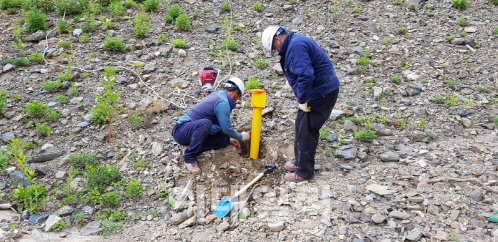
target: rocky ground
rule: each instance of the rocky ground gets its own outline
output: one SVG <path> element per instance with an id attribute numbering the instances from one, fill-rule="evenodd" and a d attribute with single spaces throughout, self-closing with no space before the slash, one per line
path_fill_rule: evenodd
<path id="1" fill-rule="evenodd" d="M 140 10 L 128 9 L 122 18 L 111 18 L 116 26 L 111 34 L 120 35 L 129 48 L 124 52 L 103 51 L 106 33 L 99 20 L 97 31 L 89 33 L 90 41 L 81 44 L 79 29 L 84 20 L 67 17 L 74 31 L 69 34 L 38 33 L 35 37 L 24 30 L 22 37 L 26 54 L 50 52 L 46 63 L 20 67 L 1 64 L 0 87 L 8 92 L 0 123 L 3 149 L 7 149 L 7 140 L 18 138 L 36 144 L 35 148 L 24 151 L 31 169 L 36 171 L 36 182 L 48 189 L 48 201 L 38 214 L 31 215 L 21 212 L 9 197 L 22 179 L 18 164 L 12 163 L 1 174 L 1 202 L 14 204 L 12 210 L 0 210 L 1 236 L 2 240 L 37 241 L 170 241 L 364 241 L 497 241 L 498 227 L 488 220 L 498 209 L 498 144 L 497 121 L 493 121 L 498 115 L 498 34 L 492 33 L 498 26 L 498 7 L 482 0 L 469 2 L 466 10 L 453 9 L 449 0 L 421 2 L 411 9 L 408 1 L 398 6 L 390 1 L 298 1 L 294 4 L 279 0 L 263 1 L 263 12 L 253 11 L 254 0 L 232 1 L 232 14 L 221 9 L 222 1 L 176 0 L 161 2 L 159 10 L 148 15 L 152 25 L 149 38 L 136 39 L 128 22 Z M 339 99 L 333 113 L 323 129 L 317 153 L 317 175 L 313 181 L 296 184 L 283 181 L 283 163 L 293 158 L 293 123 L 297 109 L 296 100 L 279 67 L 277 58 L 271 58 L 259 43 L 262 30 L 270 24 L 280 25 L 315 39 L 330 57 L 341 83 Z M 204 97 L 197 95 L 199 70 L 207 65 L 220 69 L 220 82 L 233 75 L 245 80 L 256 76 L 268 94 L 263 118 L 260 160 L 247 158 L 248 144 L 239 149 L 232 146 L 201 155 L 198 160 L 203 175 L 193 176 L 183 170 L 181 152 L 171 136 L 171 129 L 179 117 Z M 79 203 L 67 205 L 56 195 L 59 184 L 68 182 L 68 155 L 96 153 L 100 163 L 116 166 L 126 181 L 138 180 L 147 191 L 143 198 L 123 198 L 115 210 L 140 215 L 134 220 L 118 223 L 125 231 L 106 238 L 85 235 L 97 233 L 102 224 L 93 216 L 103 214 L 105 207 Z M 114 122 L 115 139 L 108 142 L 106 125 L 90 124 L 89 115 L 103 89 L 101 67 L 117 67 L 117 85 L 124 110 Z M 265 164 L 277 164 L 278 170 L 262 178 L 234 227 L 232 222 L 247 193 L 238 200 L 231 216 L 218 220 L 212 213 L 221 198 L 227 197 L 262 171 Z M 36 135 L 33 125 L 46 121 L 26 117 L 26 104 L 34 100 L 47 104 L 60 114 L 59 120 L 47 123 L 53 129 L 49 138 Z M 42 82 L 58 80 L 56 76 L 66 71 L 71 51 L 57 46 L 62 39 L 73 43 L 73 82 L 80 91 L 72 97 L 66 89 L 56 92 L 42 91 Z M 0 59 L 17 58 L 21 55 L 8 44 L 14 40 L 11 27 L 23 16 L 19 13 L 10 16 L 2 9 Z M 183 31 L 164 21 L 168 7 L 178 4 L 191 19 L 192 31 Z M 247 96 L 232 113 L 234 126 L 240 131 L 250 130 L 251 108 L 246 106 L 251 97 Z M 234 27 L 230 37 L 238 42 L 237 51 L 219 52 L 219 44 L 227 38 L 226 25 Z M 377 138 L 368 143 L 354 138 L 354 132 L 365 128 L 376 130 Z M 85 177 L 82 169 L 70 185 L 77 191 L 84 192 Z M 368 47 L 371 63 L 365 69 L 356 64 Z M 58 232 L 48 232 L 60 218 L 70 225 Z M 50 12 L 47 17 L 51 31 L 62 17 Z M 188 44 L 184 49 L 174 48 L 170 42 L 181 38 Z M 136 114 L 142 118 L 142 127 L 132 126 L 130 116 Z M 63 104 L 53 101 L 56 95 L 69 95 L 69 103 Z M 144 63 L 138 77 L 132 71 L 136 62 Z M 463 14 L 469 25 L 462 27 L 456 24 Z M 259 60 L 266 61 L 267 67 L 260 69 L 253 64 Z M 168 41 L 157 43 L 159 34 L 167 35 Z M 390 80 L 392 76 L 403 77 L 399 85 Z M 371 117 L 370 123 L 358 122 L 358 118 Z M 76 223 L 75 214 L 84 214 L 84 219 Z M 407 34 L 398 34 L 401 27 L 407 28 Z M 438 97 L 447 103 L 435 103 Z M 86 71 L 89 77 L 80 77 Z"/>

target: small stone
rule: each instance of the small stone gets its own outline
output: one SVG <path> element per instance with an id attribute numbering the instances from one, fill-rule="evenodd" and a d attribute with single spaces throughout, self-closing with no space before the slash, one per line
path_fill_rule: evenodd
<path id="1" fill-rule="evenodd" d="M 406 240 L 413 241 L 419 241 L 421 239 L 422 235 L 423 234 L 417 231 L 413 231 L 415 232 L 412 232 L 406 236 Z"/>
<path id="2" fill-rule="evenodd" d="M 27 41 L 33 42 L 41 40 L 46 38 L 46 33 L 42 30 L 38 30 L 27 38 Z"/>
<path id="3" fill-rule="evenodd" d="M 338 140 L 338 137 L 334 135 L 331 135 L 327 136 L 326 140 L 330 142 L 332 142 Z"/>
<path id="4" fill-rule="evenodd" d="M 67 173 L 64 171 L 57 171 L 55 175 L 55 178 L 61 180 L 61 179 L 65 179 L 67 177 Z"/>
<path id="5" fill-rule="evenodd" d="M 344 147 L 339 148 L 337 152 L 337 156 L 340 158 L 349 159 L 353 159 L 355 158 L 357 154 L 357 150 L 356 146 L 349 144 L 351 145 L 342 146 Z"/>
<path id="6" fill-rule="evenodd" d="M 24 210 L 26 211 L 23 211 L 22 216 L 23 219 L 29 219 L 30 218 L 30 214 L 28 210 Z"/>
<path id="7" fill-rule="evenodd" d="M 457 220 L 460 213 L 460 211 L 458 210 L 453 210 L 455 211 L 451 211 L 450 215 L 450 219 L 454 221 L 455 221 Z"/>
<path id="8" fill-rule="evenodd" d="M 268 227 L 271 228 L 269 229 L 275 232 L 279 232 L 283 230 L 284 228 L 284 222 L 282 221 L 277 221 L 279 222 L 272 223 L 268 223 Z"/>
<path id="9" fill-rule="evenodd" d="M 477 31 L 478 30 L 474 27 L 467 27 L 463 30 L 468 33 L 473 33 Z"/>
<path id="10" fill-rule="evenodd" d="M 175 78 L 177 79 L 174 79 L 169 82 L 171 86 L 176 87 L 182 88 L 186 88 L 188 86 L 188 82 L 180 78 Z"/>
<path id="11" fill-rule="evenodd" d="M 458 115 L 462 117 L 464 117 L 468 115 L 469 113 L 469 111 L 467 110 L 457 110 Z"/>
<path id="12" fill-rule="evenodd" d="M 59 216 L 64 217 L 70 215 L 74 212 L 74 208 L 71 206 L 67 205 L 62 207 L 57 211 L 57 212 Z"/>
<path id="13" fill-rule="evenodd" d="M 469 195 L 472 200 L 473 198 L 473 200 L 478 202 L 484 200 L 484 198 L 483 193 L 479 190 L 475 190 L 473 191 L 469 194 Z"/>
<path id="14" fill-rule="evenodd" d="M 336 109 L 332 110 L 332 111 L 329 118 L 330 119 L 334 121 L 341 117 L 343 115 L 345 114 L 343 113 L 346 113 L 341 110 L 334 110 Z"/>
<path id="15" fill-rule="evenodd" d="M 177 227 L 181 229 L 182 228 L 189 227 L 195 225 L 196 221 L 196 217 L 194 216 L 189 219 L 180 224 L 180 225 Z"/>
<path id="16" fill-rule="evenodd" d="M 208 224 L 209 224 L 218 218 L 216 215 L 212 214 L 210 215 L 208 215 L 205 219 L 205 223 Z"/>
<path id="17" fill-rule="evenodd" d="M 51 231 L 53 226 L 54 225 L 62 219 L 61 217 L 53 215 L 50 215 L 45 223 L 45 227 L 44 231 L 47 232 Z"/>
<path id="18" fill-rule="evenodd" d="M 437 232 L 434 238 L 437 240 L 442 241 L 446 241 L 450 240 L 450 238 L 449 234 L 443 231 L 437 231 Z"/>
<path id="19" fill-rule="evenodd" d="M 376 214 L 374 214 L 371 219 L 374 223 L 379 224 L 384 222 L 387 218 L 387 217 L 382 215 L 378 213 Z"/>
<path id="20" fill-rule="evenodd" d="M 27 177 L 23 177 L 23 175 L 21 171 L 17 171 L 9 174 L 9 178 L 13 181 L 16 181 L 16 184 L 24 184 L 25 186 L 29 184 L 27 180 Z"/>
<path id="21" fill-rule="evenodd" d="M 170 220 L 173 225 L 177 225 L 183 223 L 186 219 L 187 221 L 187 215 L 183 213 L 179 213 L 170 218 Z"/>
<path id="22" fill-rule="evenodd" d="M 222 232 L 227 230 L 230 226 L 231 225 L 227 222 L 224 222 L 220 223 L 217 227 L 216 225 L 216 229 L 218 232 Z"/>
<path id="23" fill-rule="evenodd" d="M 344 125 L 344 129 L 347 131 L 357 131 L 357 127 L 353 122 L 349 120 L 345 120 Z"/>
<path id="24" fill-rule="evenodd" d="M 5 64 L 7 65 L 3 66 L 3 72 L 7 72 L 13 69 L 14 69 L 15 66 L 9 63 L 10 64 Z"/>
<path id="25" fill-rule="evenodd" d="M 390 151 L 382 153 L 380 156 L 379 156 L 382 161 L 391 162 L 399 161 L 400 158 L 399 155 L 391 151 Z"/>
<path id="26" fill-rule="evenodd" d="M 61 105 L 61 103 L 57 102 L 50 102 L 46 105 L 50 108 L 60 107 Z"/>
<path id="27" fill-rule="evenodd" d="M 77 124 L 77 127 L 88 127 L 86 126 L 90 125 L 90 123 L 85 121 L 83 122 L 81 122 Z"/>
<path id="28" fill-rule="evenodd" d="M 388 214 L 389 216 L 389 217 L 393 218 L 402 219 L 406 219 L 410 217 L 410 216 L 411 215 L 404 212 L 397 211 L 393 211 Z"/>
<path id="29" fill-rule="evenodd" d="M 275 64 L 272 68 L 272 70 L 273 70 L 279 75 L 283 75 L 283 71 L 281 65 L 279 63 Z"/>
<path id="30" fill-rule="evenodd" d="M 178 56 L 182 57 L 186 57 L 187 56 L 187 52 L 185 50 L 181 49 L 178 51 Z"/>
<path id="31" fill-rule="evenodd" d="M 369 17 L 365 16 L 358 16 L 357 19 L 363 21 L 368 21 L 369 19 Z"/>
<path id="32" fill-rule="evenodd" d="M 217 25 L 213 24 L 211 25 L 207 25 L 205 28 L 206 31 L 210 33 L 213 33 L 217 31 L 220 27 Z"/>
<path id="33" fill-rule="evenodd" d="M 438 206 L 437 206 L 433 204 L 428 204 L 427 207 L 427 213 L 434 215 L 438 215 L 440 211 L 439 210 Z"/>
<path id="34" fill-rule="evenodd" d="M 365 187 L 365 188 L 370 191 L 380 195 L 389 195 L 394 193 L 395 192 L 394 190 L 390 190 L 387 188 L 389 188 L 388 186 L 384 186 L 377 184 L 371 184 Z"/>
<path id="35" fill-rule="evenodd" d="M 347 70 L 347 75 L 357 75 L 358 74 L 358 70 L 355 68 L 351 68 Z"/>
<path id="36" fill-rule="evenodd" d="M 82 229 L 80 233 L 84 236 L 97 235 L 101 225 L 101 221 L 99 220 L 97 221 L 93 221 L 89 223 Z"/>
<path id="37" fill-rule="evenodd" d="M 4 142 L 8 142 L 10 140 L 15 138 L 16 137 L 13 132 L 8 132 L 3 134 L 2 135 L 2 139 Z"/>
<path id="38" fill-rule="evenodd" d="M 284 5 L 283 8 L 284 12 L 285 11 L 293 10 L 294 8 L 294 6 L 292 5 Z"/>
<path id="39" fill-rule="evenodd" d="M 74 29 L 73 32 L 73 36 L 75 37 L 79 37 L 83 34 L 83 30 L 81 29 Z"/>
<path id="40" fill-rule="evenodd" d="M 158 155 L 162 154 L 163 148 L 161 144 L 156 142 L 153 142 L 152 145 L 152 153 L 156 156 L 160 156 Z"/>

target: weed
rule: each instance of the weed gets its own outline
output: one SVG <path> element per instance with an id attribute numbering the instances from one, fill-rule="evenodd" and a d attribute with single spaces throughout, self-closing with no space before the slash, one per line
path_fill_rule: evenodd
<path id="1" fill-rule="evenodd" d="M 58 117 L 59 117 L 59 113 L 56 111 L 52 109 L 51 111 L 46 114 L 46 118 L 48 122 L 49 121 L 53 122 L 57 121 Z"/>
<path id="2" fill-rule="evenodd" d="M 464 37 L 468 34 L 465 32 L 461 32 L 458 34 L 462 37 Z"/>
<path id="3" fill-rule="evenodd" d="M 109 192 L 105 193 L 102 199 L 102 204 L 106 206 L 115 206 L 119 205 L 120 201 L 120 195 L 115 192 Z"/>
<path id="4" fill-rule="evenodd" d="M 403 0 L 394 0 L 393 3 L 395 5 L 402 5 L 403 4 Z"/>
<path id="5" fill-rule="evenodd" d="M 351 106 L 356 106 L 358 103 L 359 102 L 354 100 L 350 100 L 346 103 Z"/>
<path id="6" fill-rule="evenodd" d="M 434 13 L 432 12 L 426 12 L 426 15 L 430 17 L 434 16 Z"/>
<path id="7" fill-rule="evenodd" d="M 89 42 L 89 37 L 87 33 L 83 33 L 82 37 L 80 38 L 80 42 L 84 43 Z"/>
<path id="8" fill-rule="evenodd" d="M 26 114 L 31 117 L 40 117 L 44 116 L 47 112 L 48 108 L 46 104 L 43 104 L 36 101 L 34 101 L 26 104 Z"/>
<path id="9" fill-rule="evenodd" d="M 68 90 L 68 92 L 69 94 L 74 96 L 75 95 L 79 92 L 79 91 L 75 85 L 73 82 Z"/>
<path id="10" fill-rule="evenodd" d="M 429 81 L 425 79 L 422 79 L 421 82 L 424 83 L 428 83 Z"/>
<path id="11" fill-rule="evenodd" d="M 159 6 L 160 0 L 147 0 L 143 2 L 144 9 L 147 11 L 154 12 L 158 10 L 159 8 Z"/>
<path id="12" fill-rule="evenodd" d="M 74 166 L 78 166 L 83 167 L 87 165 L 92 165 L 94 166 L 98 164 L 98 162 L 97 155 L 93 153 L 91 154 L 86 154 L 78 155 L 72 154 L 68 156 L 68 161 L 67 159 L 68 164 Z"/>
<path id="13" fill-rule="evenodd" d="M 488 93 L 489 91 L 487 88 L 481 87 L 479 88 L 480 92 Z"/>
<path id="14" fill-rule="evenodd" d="M 26 17 L 27 17 L 28 21 L 28 25 L 26 26 L 26 30 L 30 32 L 35 32 L 39 30 L 47 31 L 46 19 L 45 15 L 38 9 L 36 8 L 32 8 L 28 13 Z"/>
<path id="15" fill-rule="evenodd" d="M 356 139 L 368 142 L 370 142 L 376 139 L 377 138 L 376 131 L 370 130 L 364 130 L 362 131 L 356 131 L 354 132 L 354 136 Z"/>
<path id="16" fill-rule="evenodd" d="M 134 27 L 134 36 L 141 39 L 146 38 L 149 36 L 150 26 L 151 28 L 151 22 L 147 20 L 148 16 L 148 14 L 142 11 L 137 13 L 134 20 L 133 19 Z"/>
<path id="17" fill-rule="evenodd" d="M 34 143 L 30 141 L 28 142 L 26 142 L 25 146 L 24 144 L 24 149 L 28 150 L 30 149 L 34 149 L 36 147 Z"/>
<path id="18" fill-rule="evenodd" d="M 466 18 L 463 14 L 458 21 L 457 24 L 458 25 L 462 27 L 464 27 L 468 25 Z"/>
<path id="19" fill-rule="evenodd" d="M 493 118 L 493 122 L 498 126 L 498 115 L 494 120 Z"/>
<path id="20" fill-rule="evenodd" d="M 464 108 L 465 109 L 469 108 L 473 103 L 473 100 L 469 100 Z"/>
<path id="21" fill-rule="evenodd" d="M 366 85 L 368 93 L 369 93 L 373 92 L 373 88 L 374 84 L 372 83 L 367 83 Z"/>
<path id="22" fill-rule="evenodd" d="M 388 45 L 389 43 L 389 39 L 387 38 L 383 38 L 382 41 L 383 46 L 384 45 Z"/>
<path id="23" fill-rule="evenodd" d="M 8 14 L 15 14 L 18 12 L 16 10 L 12 8 L 8 8 L 7 11 Z"/>
<path id="24" fill-rule="evenodd" d="M 9 157 L 15 160 L 19 159 L 23 156 L 23 152 L 22 148 L 24 147 L 24 142 L 20 140 L 22 139 L 17 138 L 15 139 L 8 140 L 8 145 L 7 149 L 10 153 L 10 155 Z"/>
<path id="25" fill-rule="evenodd" d="M 99 229 L 98 234 L 104 238 L 108 238 L 110 236 L 108 235 L 119 233 L 123 231 L 123 229 L 121 225 L 117 223 L 103 223 L 101 228 Z"/>
<path id="26" fill-rule="evenodd" d="M 43 63 L 44 61 L 43 55 L 37 52 L 35 52 L 31 54 L 30 57 L 30 61 L 35 62 Z"/>
<path id="27" fill-rule="evenodd" d="M 167 39 L 166 35 L 162 34 L 159 34 L 158 40 L 161 44 L 162 43 L 167 41 Z"/>
<path id="28" fill-rule="evenodd" d="M 14 38 L 19 40 L 21 36 L 22 32 L 22 29 L 17 25 L 13 24 L 11 28 L 12 28 L 13 34 L 13 36 Z"/>
<path id="29" fill-rule="evenodd" d="M 47 82 L 44 82 L 42 85 L 42 89 L 50 92 L 54 92 L 59 90 L 63 85 L 61 82 L 57 81 L 51 81 Z"/>
<path id="30" fill-rule="evenodd" d="M 140 161 L 138 160 L 134 163 L 134 167 L 136 168 L 141 167 L 147 167 L 148 165 L 146 161 L 144 160 Z"/>
<path id="31" fill-rule="evenodd" d="M 405 27 L 401 27 L 397 29 L 398 33 L 402 35 L 406 35 L 408 32 L 408 31 Z"/>
<path id="32" fill-rule="evenodd" d="M 139 181 L 135 180 L 132 177 L 132 181 L 125 187 L 126 192 L 126 196 L 130 198 L 137 197 L 143 197 L 145 194 L 146 189 L 142 187 Z"/>
<path id="33" fill-rule="evenodd" d="M 362 57 L 361 57 L 357 60 L 357 64 L 358 70 L 360 73 L 364 73 L 367 71 L 368 67 L 371 63 L 370 59 L 369 50 L 370 49 L 366 48 L 363 51 Z"/>
<path id="34" fill-rule="evenodd" d="M 374 114 L 374 116 L 378 121 L 379 122 L 383 124 L 384 124 L 388 121 L 387 117 L 382 115 Z"/>
<path id="35" fill-rule="evenodd" d="M 120 1 L 113 1 L 107 8 L 111 16 L 116 17 L 123 15 L 125 11 L 125 7 L 122 5 Z"/>
<path id="36" fill-rule="evenodd" d="M 95 31 L 97 28 L 96 20 L 93 17 L 93 15 L 90 15 L 89 20 L 84 23 L 81 27 L 83 31 L 84 32 L 86 33 Z"/>
<path id="37" fill-rule="evenodd" d="M 124 0 L 123 6 L 126 8 L 136 8 L 138 7 L 136 3 L 132 0 L 126 0 L 125 2 Z"/>
<path id="38" fill-rule="evenodd" d="M 237 50 L 238 46 L 237 42 L 234 40 L 225 40 L 227 41 L 223 41 L 221 45 L 222 45 L 222 49 L 227 50 L 233 50 L 233 51 Z"/>
<path id="39" fill-rule="evenodd" d="M 177 5 L 173 5 L 167 10 L 168 14 L 165 18 L 165 21 L 170 23 L 176 20 L 181 13 L 183 13 L 182 9 Z"/>
<path id="40" fill-rule="evenodd" d="M 126 44 L 122 42 L 122 37 L 120 36 L 112 37 L 109 35 L 106 36 L 106 41 L 104 44 L 103 48 L 104 50 L 117 51 L 125 51 L 126 49 Z"/>
<path id="41" fill-rule="evenodd" d="M 447 79 L 449 80 L 445 80 L 447 81 L 445 82 L 447 87 L 452 87 L 456 86 L 456 82 L 453 80 Z"/>
<path id="42" fill-rule="evenodd" d="M 353 13 L 360 13 L 361 12 L 361 8 L 354 8 Z"/>
<path id="43" fill-rule="evenodd" d="M 131 124 L 136 127 L 141 127 L 142 123 L 141 117 L 135 114 L 136 115 L 131 115 L 130 118 Z"/>
<path id="44" fill-rule="evenodd" d="M 408 9 L 413 10 L 416 8 L 416 5 L 412 3 L 408 5 Z"/>
<path id="45" fill-rule="evenodd" d="M 35 214 L 41 209 L 42 205 L 48 202 L 48 199 L 46 198 L 47 192 L 45 188 L 41 185 L 32 185 L 25 189 L 22 185 L 15 189 L 11 199 L 15 201 L 19 201 L 18 205 L 20 210 L 28 210 L 31 214 Z"/>
<path id="46" fill-rule="evenodd" d="M 5 154 L 3 150 L 0 150 L 0 170 L 5 171 L 6 168 L 8 167 L 10 159 L 7 154 Z"/>
<path id="47" fill-rule="evenodd" d="M 450 96 L 449 96 L 447 104 L 452 107 L 456 105 L 457 100 L 457 96 L 456 98 L 455 93 L 454 93 Z"/>
<path id="48" fill-rule="evenodd" d="M 40 135 L 44 135 L 49 138 L 50 137 L 51 129 L 46 122 L 42 124 L 38 123 L 36 124 L 36 128 L 35 130 L 36 134 Z"/>
<path id="49" fill-rule="evenodd" d="M 82 13 L 86 8 L 87 10 L 89 6 L 88 1 L 80 0 L 56 0 L 55 3 L 59 15 L 73 16 Z"/>
<path id="50" fill-rule="evenodd" d="M 297 2 L 297 0 L 291 0 L 288 2 L 287 3 L 291 5 L 293 4 L 296 4 Z M 352 1 L 350 0 L 345 0 L 348 1 Z"/>
<path id="51" fill-rule="evenodd" d="M 221 8 L 223 9 L 221 10 L 227 11 L 229 11 L 227 12 L 231 11 L 231 6 L 228 2 L 224 1 L 222 4 Z"/>
<path id="52" fill-rule="evenodd" d="M 266 62 L 262 61 L 263 60 L 259 60 L 254 63 L 254 64 L 257 68 L 262 69 L 266 67 L 267 66 Z"/>
<path id="53" fill-rule="evenodd" d="M 452 3 L 452 7 L 458 9 L 463 10 L 467 8 L 468 1 L 466 0 L 453 0 Z"/>
<path id="54" fill-rule="evenodd" d="M 449 41 L 455 40 L 454 39 L 454 37 L 452 36 L 446 36 L 445 39 Z"/>
<path id="55" fill-rule="evenodd" d="M 391 79 L 392 83 L 393 81 L 394 83 L 399 85 L 402 81 L 403 80 L 402 77 L 398 76 L 392 76 Z"/>
<path id="56" fill-rule="evenodd" d="M 113 29 L 115 26 L 113 22 L 109 20 L 110 21 L 104 21 L 102 24 L 105 30 L 106 29 Z"/>
<path id="57" fill-rule="evenodd" d="M 263 7 L 261 3 L 259 1 L 255 3 L 253 9 L 254 7 L 254 10 L 259 12 L 263 11 Z"/>
<path id="58" fill-rule="evenodd" d="M 69 33 L 69 29 L 70 25 L 69 22 L 65 21 L 66 20 L 61 20 L 57 25 L 57 29 L 60 33 L 64 34 L 68 34 Z"/>
<path id="59" fill-rule="evenodd" d="M 167 200 L 167 204 L 165 204 L 169 207 L 173 207 L 174 206 L 176 202 L 173 197 L 169 196 Z"/>
<path id="60" fill-rule="evenodd" d="M 63 219 L 60 219 L 59 221 L 55 223 L 52 227 L 52 230 L 57 231 L 59 231 L 68 226 L 69 225 L 65 223 Z"/>
<path id="61" fill-rule="evenodd" d="M 186 46 L 186 42 L 184 40 L 178 39 L 176 39 L 172 41 L 173 46 L 176 48 L 184 48 Z"/>
<path id="62" fill-rule="evenodd" d="M 497 35 L 498 35 L 498 27 L 496 27 L 492 32 Z"/>
<path id="63" fill-rule="evenodd" d="M 246 84 L 246 85 L 245 89 L 248 90 L 255 89 L 259 89 L 261 85 L 261 83 L 255 78 L 257 77 L 254 77 L 250 78 Z"/>
<path id="64" fill-rule="evenodd" d="M 105 189 L 109 185 L 114 182 L 121 180 L 120 174 L 118 169 L 112 166 L 100 165 L 102 166 L 95 167 L 91 165 L 86 165 L 85 175 L 86 179 L 85 184 L 85 188 L 88 190 L 92 190 L 97 189 L 95 190 L 101 191 Z"/>
<path id="65" fill-rule="evenodd" d="M 426 126 L 427 126 L 427 123 L 425 119 L 425 116 L 421 116 L 419 119 L 418 123 L 417 124 L 417 129 L 421 131 L 424 131 Z"/>
<path id="66" fill-rule="evenodd" d="M 438 104 L 445 104 L 446 102 L 446 98 L 442 96 L 437 96 L 439 97 L 436 97 L 433 101 Z"/>
<path id="67" fill-rule="evenodd" d="M 176 19 L 176 27 L 179 29 L 187 30 L 191 30 L 190 22 L 190 18 L 184 13 L 180 14 Z"/>
<path id="68" fill-rule="evenodd" d="M 460 242 L 459 238 L 455 235 L 454 234 L 451 238 L 451 241 L 456 242 Z"/>
<path id="69" fill-rule="evenodd" d="M 323 140 L 327 138 L 329 136 L 329 132 L 325 129 L 324 128 L 320 129 L 320 131 L 319 140 Z"/>
<path id="70" fill-rule="evenodd" d="M 24 58 L 18 58 L 14 59 L 7 59 L 3 61 L 2 60 L 2 64 L 11 64 L 17 66 L 29 66 L 30 62 Z"/>
<path id="71" fill-rule="evenodd" d="M 81 78 L 85 78 L 89 77 L 89 73 L 87 72 L 82 72 L 80 75 Z"/>
<path id="72" fill-rule="evenodd" d="M 73 215 L 74 221 L 75 224 L 79 224 L 83 219 L 83 213 L 81 212 L 79 213 L 77 213 Z"/>

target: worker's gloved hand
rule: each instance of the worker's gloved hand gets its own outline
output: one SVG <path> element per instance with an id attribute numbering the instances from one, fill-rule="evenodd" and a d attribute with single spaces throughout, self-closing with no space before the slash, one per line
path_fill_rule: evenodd
<path id="1" fill-rule="evenodd" d="M 250 139 L 250 132 L 244 132 L 240 133 L 242 134 L 242 141 L 246 141 Z"/>
<path id="2" fill-rule="evenodd" d="M 307 112 L 311 112 L 311 108 L 308 106 L 307 102 L 303 104 L 299 104 L 299 107 L 302 111 Z"/>

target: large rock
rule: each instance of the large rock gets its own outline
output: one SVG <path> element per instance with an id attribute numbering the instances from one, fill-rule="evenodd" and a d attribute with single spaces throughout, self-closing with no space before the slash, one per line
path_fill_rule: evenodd
<path id="1" fill-rule="evenodd" d="M 226 231 L 230 226 L 231 225 L 227 222 L 223 222 L 221 223 L 217 226 L 216 227 L 217 231 L 220 232 Z"/>
<path id="2" fill-rule="evenodd" d="M 101 225 L 101 221 L 99 220 L 97 221 L 93 221 L 87 224 L 81 231 L 81 235 L 85 236 L 96 235 L 97 235 Z"/>
<path id="3" fill-rule="evenodd" d="M 8 132 L 3 134 L 2 135 L 2 139 L 5 143 L 6 142 L 10 140 L 15 138 L 15 136 L 13 132 Z"/>
<path id="4" fill-rule="evenodd" d="M 406 240 L 411 241 L 419 241 L 421 239 L 422 235 L 423 234 L 417 231 L 413 231 L 415 232 L 412 232 L 406 236 Z"/>
<path id="5" fill-rule="evenodd" d="M 156 70 L 155 64 L 157 63 L 154 62 L 153 62 L 146 64 L 143 68 L 143 73 L 145 74 L 150 73 Z"/>
<path id="6" fill-rule="evenodd" d="M 284 223 L 283 221 L 279 221 L 274 223 L 269 223 L 268 226 L 270 229 L 271 230 L 275 232 L 279 232 L 283 230 L 285 228 Z"/>
<path id="7" fill-rule="evenodd" d="M 62 207 L 58 210 L 57 211 L 58 215 L 62 217 L 64 217 L 72 214 L 75 210 L 72 206 L 67 205 Z"/>
<path id="8" fill-rule="evenodd" d="M 331 115 L 330 113 L 329 119 L 333 120 L 334 121 L 338 119 L 342 116 L 343 116 L 345 112 L 344 112 L 341 110 L 334 110 L 336 109 L 332 110 Z"/>
<path id="9" fill-rule="evenodd" d="M 349 159 L 353 159 L 355 158 L 357 153 L 357 149 L 356 146 L 354 146 L 350 144 L 351 145 L 342 146 L 344 147 L 339 148 L 337 152 L 337 156 L 340 158 Z"/>
<path id="10" fill-rule="evenodd" d="M 349 120 L 345 120 L 344 125 L 344 129 L 347 131 L 357 131 L 357 127 L 353 122 Z"/>
<path id="11" fill-rule="evenodd" d="M 51 231 L 53 226 L 54 225 L 62 219 L 61 217 L 53 215 L 50 215 L 46 222 L 45 223 L 45 227 L 44 231 L 47 232 Z"/>
<path id="12" fill-rule="evenodd" d="M 36 156 L 28 160 L 28 162 L 33 163 L 49 161 L 54 159 L 58 157 L 63 155 L 63 153 L 57 152 L 58 153 L 43 154 Z"/>
<path id="13" fill-rule="evenodd" d="M 382 161 L 389 162 L 396 162 L 400 160 L 400 156 L 395 153 L 391 151 L 390 151 L 380 154 L 380 158 Z"/>
<path id="14" fill-rule="evenodd" d="M 196 217 L 194 216 L 189 219 L 185 221 L 178 226 L 179 229 L 192 226 L 195 225 L 196 221 Z"/>
<path id="15" fill-rule="evenodd" d="M 382 215 L 378 213 L 376 214 L 374 214 L 371 219 L 374 223 L 379 224 L 384 222 L 387 218 L 387 217 Z"/>
<path id="16" fill-rule="evenodd" d="M 179 213 L 170 218 L 170 222 L 174 225 L 177 225 L 183 223 L 186 219 L 187 221 L 187 215 L 183 213 Z"/>
<path id="17" fill-rule="evenodd" d="M 46 38 L 46 34 L 43 30 L 39 30 L 27 38 L 27 41 L 31 41 L 32 42 L 41 40 Z"/>
<path id="18" fill-rule="evenodd" d="M 19 185 L 23 185 L 25 188 L 28 184 L 29 185 L 27 178 L 28 177 L 24 177 L 21 171 L 17 171 L 9 174 L 9 178 L 13 181 L 17 181 L 15 182 Z"/>
<path id="19" fill-rule="evenodd" d="M 5 64 L 7 65 L 3 66 L 2 70 L 4 71 L 2 72 L 7 72 L 14 69 L 15 66 L 11 64 Z"/>

